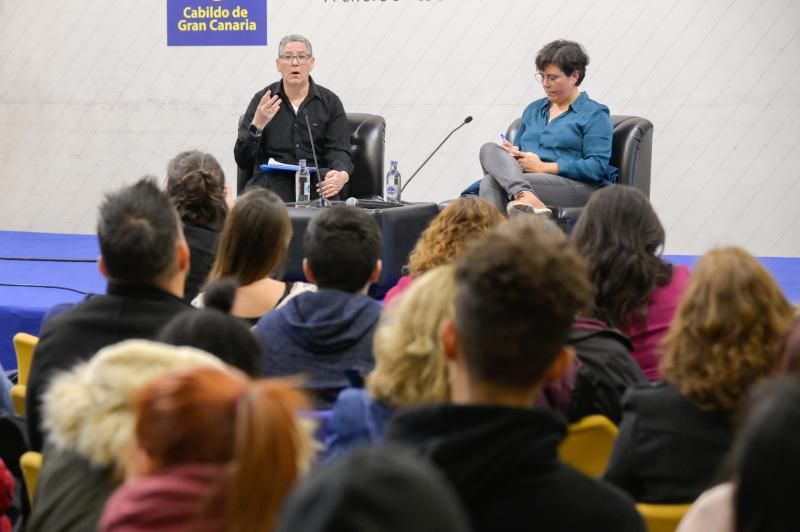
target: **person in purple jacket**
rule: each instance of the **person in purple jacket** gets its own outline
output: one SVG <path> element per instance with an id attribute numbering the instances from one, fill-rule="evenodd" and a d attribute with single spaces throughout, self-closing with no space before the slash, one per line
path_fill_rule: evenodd
<path id="1" fill-rule="evenodd" d="M 547 205 L 578 207 L 584 205 L 594 190 L 618 180 L 618 169 L 610 165 L 613 129 L 608 107 L 589 98 L 579 87 L 585 76 L 589 58 L 582 46 L 573 41 L 557 40 L 544 46 L 536 55 L 537 81 L 542 84 L 546 97 L 533 102 L 524 110 L 519 128 L 514 139 L 503 138 L 501 144 L 489 143 L 482 146 L 479 158 L 485 175 L 480 185 L 480 195 L 510 214 L 520 212 L 547 214 L 551 212 Z"/>

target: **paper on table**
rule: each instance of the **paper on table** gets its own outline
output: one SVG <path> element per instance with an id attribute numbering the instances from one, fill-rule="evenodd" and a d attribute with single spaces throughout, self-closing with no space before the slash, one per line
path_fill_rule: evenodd
<path id="1" fill-rule="evenodd" d="M 279 162 L 272 158 L 270 158 L 267 164 L 262 164 L 258 167 L 263 171 L 276 170 L 289 171 L 296 172 L 300 168 L 299 165 L 293 165 Z M 315 172 L 316 168 L 311 166 L 307 166 L 310 172 Z"/>

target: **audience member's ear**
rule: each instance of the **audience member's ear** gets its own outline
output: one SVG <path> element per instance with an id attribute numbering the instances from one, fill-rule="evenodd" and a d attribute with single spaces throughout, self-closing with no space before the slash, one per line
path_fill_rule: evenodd
<path id="1" fill-rule="evenodd" d="M 382 263 L 381 258 L 377 260 L 368 280 L 368 285 L 376 283 L 379 279 L 382 272 Z"/>
<path id="2" fill-rule="evenodd" d="M 177 260 L 178 268 L 180 272 L 188 272 L 190 265 L 190 251 L 187 243 L 185 238 L 179 238 L 176 248 L 176 256 Z"/>
<path id="3" fill-rule="evenodd" d="M 316 284 L 315 278 L 313 273 L 309 265 L 308 260 L 304 258 L 302 262 L 302 266 L 303 272 L 306 278 L 309 283 Z"/>
<path id="4" fill-rule="evenodd" d="M 105 279 L 109 279 L 109 274 L 106 263 L 105 262 L 102 256 L 100 256 L 97 261 L 98 269 L 101 274 Z"/>
<path id="5" fill-rule="evenodd" d="M 460 348 L 455 324 L 452 319 L 445 319 L 441 325 L 439 333 L 442 341 L 442 347 L 444 355 L 446 361 L 453 362 L 458 358 L 458 352 Z"/>
<path id="6" fill-rule="evenodd" d="M 546 386 L 561 379 L 570 367 L 572 365 L 575 354 L 575 350 L 572 346 L 566 345 L 560 349 L 558 354 L 546 370 L 542 377 L 541 384 L 542 386 Z"/>

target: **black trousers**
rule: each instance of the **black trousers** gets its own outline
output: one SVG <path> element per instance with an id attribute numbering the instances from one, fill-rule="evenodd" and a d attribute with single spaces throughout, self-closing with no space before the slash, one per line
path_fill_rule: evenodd
<path id="1" fill-rule="evenodd" d="M 293 202 L 296 200 L 295 189 L 295 174 L 290 171 L 272 171 L 268 172 L 256 172 L 246 184 L 246 190 L 255 187 L 263 187 L 275 193 L 286 203 Z M 311 174 L 311 199 L 319 199 L 319 194 L 317 191 L 317 172 Z M 333 200 L 339 200 L 341 196 L 337 195 L 328 199 Z M 323 177 L 328 170 L 323 168 L 320 173 Z"/>

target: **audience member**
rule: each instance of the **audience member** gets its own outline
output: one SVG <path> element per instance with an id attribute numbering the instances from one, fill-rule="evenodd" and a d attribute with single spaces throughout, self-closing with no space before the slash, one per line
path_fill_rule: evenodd
<path id="1" fill-rule="evenodd" d="M 15 495 L 15 483 L 13 475 L 6 466 L 4 462 L 0 458 L 0 532 L 12 532 L 12 525 L 8 515 L 10 510 L 12 510 L 13 502 Z"/>
<path id="2" fill-rule="evenodd" d="M 196 297 L 210 270 L 216 254 L 219 235 L 222 229 L 228 209 L 228 202 L 232 201 L 226 188 L 224 172 L 213 155 L 194 150 L 180 153 L 168 163 L 166 189 L 169 196 L 177 209 L 183 225 L 183 231 L 190 250 L 190 267 L 184 290 L 184 300 L 189 302 Z"/>
<path id="3" fill-rule="evenodd" d="M 383 440 L 384 425 L 396 409 L 412 405 L 445 402 L 449 397 L 449 388 L 439 329 L 444 320 L 452 317 L 452 308 L 456 290 L 453 265 L 435 267 L 421 275 L 394 306 L 385 310 L 376 329 L 373 344 L 375 368 L 368 376 L 366 389 L 350 388 L 342 391 L 333 407 L 333 412 L 327 427 L 326 452 L 328 456 L 335 456 L 353 447 Z"/>
<path id="4" fill-rule="evenodd" d="M 388 291 L 384 299 L 384 304 L 387 304 L 406 289 L 414 279 L 429 270 L 438 266 L 451 263 L 458 258 L 467 243 L 483 234 L 506 219 L 495 206 L 488 202 L 472 197 L 465 197 L 454 200 L 433 219 L 428 227 L 423 231 L 409 257 L 409 262 L 406 268 L 409 274 L 400 278 L 397 284 Z"/>
<path id="5" fill-rule="evenodd" d="M 779 532 L 794 530 L 800 520 L 800 513 L 795 505 L 797 479 L 800 474 L 800 380 L 795 376 L 760 386 L 754 402 L 734 444 L 731 458 L 732 480 L 718 485 L 705 492 L 695 503 L 681 523 L 678 532 Z"/>
<path id="6" fill-rule="evenodd" d="M 324 532 L 337 531 L 360 532 L 470 532 L 469 523 L 456 496 L 447 482 L 436 469 L 404 449 L 391 446 L 381 446 L 357 451 L 314 472 L 291 493 L 279 519 L 278 532 Z"/>
<path id="7" fill-rule="evenodd" d="M 585 262 L 565 239 L 553 232 L 543 230 L 523 217 L 497 227 L 467 249 L 457 263 L 456 275 L 458 287 L 454 318 L 442 325 L 442 345 L 450 370 L 451 404 L 412 408 L 397 413 L 387 426 L 386 441 L 409 444 L 439 467 L 455 488 L 477 531 L 562 531 L 644 531 L 643 523 L 632 502 L 617 490 L 585 476 L 558 461 L 557 448 L 567 432 L 562 416 L 531 407 L 541 387 L 558 378 L 570 363 L 573 350 L 565 344 L 576 313 L 588 303 L 592 293 Z"/>
<path id="8" fill-rule="evenodd" d="M 135 446 L 128 472 L 129 481 L 115 492 L 106 505 L 99 528 L 103 532 L 149 532 L 154 530 L 176 532 L 269 532 L 274 530 L 278 512 L 288 491 L 308 465 L 312 454 L 311 439 L 294 412 L 307 406 L 304 396 L 286 383 L 266 380 L 250 381 L 245 376 L 210 368 L 196 368 L 163 375 L 139 392 L 136 399 Z"/>
<path id="9" fill-rule="evenodd" d="M 633 346 L 633 356 L 651 382 L 660 380 L 658 369 L 659 361 L 657 349 L 673 318 L 679 299 L 689 281 L 689 270 L 684 266 L 674 266 L 660 258 L 665 240 L 665 232 L 647 197 L 635 188 L 618 185 L 607 187 L 594 193 L 584 208 L 572 233 L 572 240 L 589 263 L 590 277 L 595 287 L 595 299 L 588 316 L 602 321 L 630 336 Z"/>
<path id="10" fill-rule="evenodd" d="M 193 347 L 215 355 L 227 364 L 236 367 L 253 378 L 262 375 L 261 344 L 243 320 L 230 315 L 236 293 L 237 284 L 232 279 L 222 279 L 209 286 L 205 293 L 205 308 L 192 312 L 180 314 L 168 322 L 161 330 L 156 340 L 171 345 Z"/>
<path id="11" fill-rule="evenodd" d="M 733 247 L 711 251 L 698 262 L 665 340 L 665 355 L 660 365 L 665 381 L 661 385 L 630 390 L 623 400 L 623 418 L 605 478 L 628 492 L 638 501 L 652 503 L 690 503 L 710 485 L 733 439 L 734 419 L 747 392 L 753 384 L 774 373 L 777 369 L 782 341 L 792 318 L 792 309 L 769 274 L 757 260 L 741 249 Z"/>
<path id="12" fill-rule="evenodd" d="M 369 286 L 379 278 L 381 270 L 381 235 L 378 225 L 369 214 L 356 208 L 340 205 L 324 210 L 311 220 L 304 236 L 304 255 L 303 268 L 306 278 L 317 286 L 318 290 L 301 294 L 276 311 L 268 314 L 258 322 L 254 329 L 264 348 L 265 374 L 271 377 L 305 373 L 307 388 L 314 391 L 321 404 L 330 404 L 349 382 L 345 372 L 352 370 L 364 375 L 374 367 L 372 352 L 373 333 L 380 314 L 380 305 L 366 295 Z"/>
<path id="13" fill-rule="evenodd" d="M 239 197 L 227 217 L 220 240 L 219 250 L 208 279 L 209 284 L 224 277 L 232 277 L 239 285 L 232 310 L 233 315 L 242 318 L 253 325 L 264 315 L 281 305 L 296 294 L 313 289 L 310 284 L 279 281 L 271 277 L 284 262 L 292 234 L 292 227 L 286 206 L 274 193 L 262 188 L 256 188 Z M 204 294 L 202 293 L 192 302 L 196 306 L 203 307 Z"/>
<path id="14" fill-rule="evenodd" d="M 137 392 L 160 375 L 175 369 L 196 366 L 223 367 L 222 361 L 195 349 L 174 347 L 142 340 L 130 340 L 101 350 L 93 358 L 56 377 L 44 397 L 44 423 L 48 430 L 43 466 L 39 476 L 36 499 L 26 530 L 30 532 L 83 532 L 96 529 L 106 500 L 122 480 L 122 472 L 127 465 L 133 440 L 134 416 L 132 401 Z"/>
<path id="15" fill-rule="evenodd" d="M 176 211 L 153 180 L 145 179 L 106 196 L 100 208 L 97 234 L 101 253 L 99 269 L 108 280 L 106 295 L 93 296 L 53 318 L 43 325 L 30 372 L 26 397 L 26 410 L 30 444 L 33 450 L 41 450 L 43 441 L 40 423 L 40 402 L 53 373 L 73 366 L 92 357 L 101 348 L 129 338 L 152 338 L 164 323 L 177 314 L 192 309 L 181 300 L 189 264 L 189 252 Z"/>
<path id="16" fill-rule="evenodd" d="M 796 316 L 792 322 L 784 340 L 781 352 L 781 372 L 789 374 L 800 375 L 800 316 Z"/>

